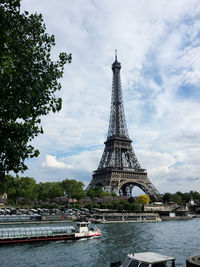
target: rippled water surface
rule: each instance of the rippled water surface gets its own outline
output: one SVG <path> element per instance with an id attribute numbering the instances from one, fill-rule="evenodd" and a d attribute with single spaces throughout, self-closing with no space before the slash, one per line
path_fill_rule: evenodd
<path id="1" fill-rule="evenodd" d="M 46 242 L 0 246 L 0 266 L 12 267 L 31 266 L 31 267 L 38 266 L 64 266 L 69 267 L 82 266 L 84 267 L 89 266 L 93 267 L 100 266 L 109 266 L 110 262 L 123 260 L 127 253 L 150 251 L 157 252 L 176 257 L 176 266 L 185 266 L 185 259 L 192 255 L 200 254 L 200 218 L 187 221 L 169 221 L 157 223 L 125 223 L 99 224 L 98 227 L 103 231 L 103 237 L 99 239 L 82 240 L 78 241 Z"/>

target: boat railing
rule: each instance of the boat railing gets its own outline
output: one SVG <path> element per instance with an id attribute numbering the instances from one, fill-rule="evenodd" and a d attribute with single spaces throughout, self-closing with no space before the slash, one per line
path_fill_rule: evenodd
<path id="1" fill-rule="evenodd" d="M 26 221 L 31 220 L 31 216 L 29 215 L 24 214 L 22 215 L 0 215 L 0 222 L 5 222 L 20 221 Z"/>
<path id="2" fill-rule="evenodd" d="M 22 228 L 0 228 L 0 239 L 15 238 L 30 237 L 49 236 L 54 236 L 61 235 L 72 234 L 75 232 L 75 228 L 73 227 L 30 227 L 24 228 L 20 227 Z"/>

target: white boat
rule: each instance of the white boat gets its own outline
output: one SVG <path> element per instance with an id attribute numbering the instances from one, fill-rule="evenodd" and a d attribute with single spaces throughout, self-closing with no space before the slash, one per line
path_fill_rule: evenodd
<path id="1" fill-rule="evenodd" d="M 124 262 L 123 263 L 119 262 L 115 262 L 110 264 L 110 267 L 169 267 L 167 266 L 175 267 L 175 258 L 152 252 L 144 252 L 140 253 L 128 254 Z M 168 262 L 171 262 L 171 265 L 168 265 Z"/>
<path id="2" fill-rule="evenodd" d="M 91 223 L 89 222 L 76 222 L 76 226 L 77 232 L 75 234 L 75 239 L 85 238 L 94 237 L 101 237 L 102 233 L 101 233 L 100 229 L 95 226 L 95 228 L 91 227 L 89 229 L 88 225 Z"/>
<path id="3" fill-rule="evenodd" d="M 10 244 L 14 243 L 33 242 L 47 241 L 66 240 L 76 240 L 86 238 L 84 239 L 91 238 L 96 238 L 101 237 L 102 234 L 100 230 L 96 226 L 94 227 L 87 227 L 89 226 L 89 222 L 78 222 L 77 221 L 76 226 L 57 226 L 29 227 L 18 227 L 16 228 L 12 227 L 0 228 L 0 244 Z"/>

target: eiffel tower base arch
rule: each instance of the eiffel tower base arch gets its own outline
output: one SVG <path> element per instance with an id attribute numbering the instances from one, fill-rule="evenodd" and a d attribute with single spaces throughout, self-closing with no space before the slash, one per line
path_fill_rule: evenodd
<path id="1" fill-rule="evenodd" d="M 94 188 L 95 186 L 99 186 L 103 187 L 104 190 L 110 193 L 115 193 L 118 195 L 131 196 L 129 193 L 131 192 L 134 186 L 136 186 L 140 188 L 143 192 L 149 196 L 152 201 L 162 201 L 162 197 L 160 194 L 148 178 L 146 172 L 137 172 L 120 170 L 107 170 L 103 171 L 97 171 L 93 173 L 93 177 L 91 182 L 90 183 L 87 188 L 87 190 Z M 126 189 L 129 188 L 129 190 Z"/>

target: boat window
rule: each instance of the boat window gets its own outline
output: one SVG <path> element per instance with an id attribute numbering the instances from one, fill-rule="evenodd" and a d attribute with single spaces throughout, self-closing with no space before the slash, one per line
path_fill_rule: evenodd
<path id="1" fill-rule="evenodd" d="M 147 263 L 142 263 L 138 266 L 141 267 L 149 267 L 149 264 Z"/>
<path id="2" fill-rule="evenodd" d="M 128 266 L 132 259 L 128 257 L 127 257 L 124 262 L 122 266 L 124 267 L 128 267 Z"/>
<path id="3" fill-rule="evenodd" d="M 166 267 L 166 264 L 164 263 L 155 263 L 157 264 L 153 264 L 152 267 Z"/>
<path id="4" fill-rule="evenodd" d="M 128 267 L 138 267 L 139 263 L 138 261 L 132 260 L 130 264 L 129 263 Z"/>

